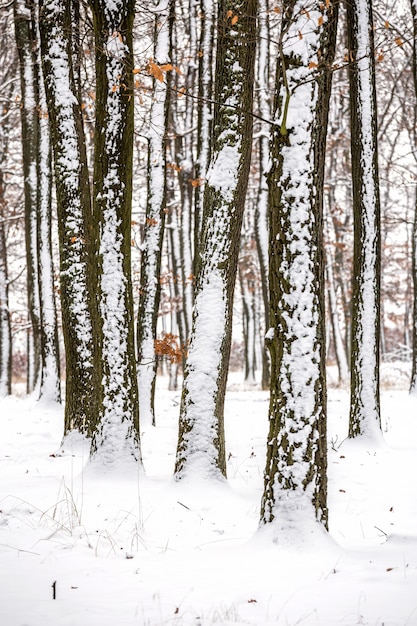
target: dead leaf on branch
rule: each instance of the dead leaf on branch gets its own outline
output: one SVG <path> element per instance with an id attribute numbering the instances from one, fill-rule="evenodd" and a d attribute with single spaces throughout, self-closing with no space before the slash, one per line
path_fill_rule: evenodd
<path id="1" fill-rule="evenodd" d="M 188 181 L 194 189 L 195 188 L 200 187 L 204 182 L 204 178 L 198 177 L 200 178 L 193 179 L 189 179 Z"/>
<path id="2" fill-rule="evenodd" d="M 155 339 L 154 345 L 155 353 L 157 357 L 165 357 L 169 359 L 171 363 L 180 363 L 186 354 L 186 346 L 179 344 L 178 340 L 178 336 L 174 335 L 171 333 L 165 333 L 161 339 Z"/>
<path id="3" fill-rule="evenodd" d="M 170 63 L 159 64 L 150 58 L 148 64 L 146 68 L 147 72 L 154 78 L 160 82 L 163 82 L 165 74 L 170 71 L 174 70 L 177 74 L 181 74 L 181 70 L 176 66 L 174 66 Z"/>

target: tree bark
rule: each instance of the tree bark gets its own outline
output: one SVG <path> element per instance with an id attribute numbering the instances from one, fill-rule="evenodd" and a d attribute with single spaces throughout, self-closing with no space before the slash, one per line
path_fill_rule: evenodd
<path id="1" fill-rule="evenodd" d="M 37 108 L 39 117 L 38 126 L 37 159 L 37 239 L 40 316 L 41 350 L 41 369 L 39 399 L 49 402 L 61 402 L 60 363 L 57 318 L 54 284 L 54 272 L 52 254 L 52 172 L 50 131 L 46 99 L 42 73 L 39 40 L 38 16 L 34 4 L 31 9 L 36 30 L 36 61 L 35 65 L 38 103 Z"/>
<path id="2" fill-rule="evenodd" d="M 351 396 L 349 426 L 349 437 L 355 437 L 359 435 L 380 436 L 379 356 L 380 346 L 380 270 L 381 256 L 380 233 L 380 209 L 377 150 L 377 130 L 372 0 L 351 0 L 347 5 L 348 40 L 350 59 L 349 74 L 351 98 L 350 102 L 354 232 L 354 256 L 352 298 L 351 364 Z"/>
<path id="3" fill-rule="evenodd" d="M 59 2 L 44 0 L 40 5 L 40 27 L 43 70 L 48 107 L 54 156 L 60 254 L 60 276 L 63 332 L 66 357 L 66 376 L 65 435 L 73 428 L 90 435 L 100 408 L 100 391 L 101 367 L 96 344 L 98 333 L 95 294 L 96 284 L 94 251 L 93 247 L 95 226 L 92 218 L 90 188 L 81 113 L 81 104 L 77 99 L 72 68 L 71 27 L 69 0 Z"/>
<path id="4" fill-rule="evenodd" d="M 185 372 L 180 413 L 179 434 L 175 472 L 177 478 L 190 477 L 220 477 L 226 475 L 224 428 L 224 405 L 231 340 L 232 306 L 237 267 L 241 228 L 249 170 L 252 140 L 252 113 L 257 0 L 240 1 L 222 0 L 219 2 L 215 84 L 215 105 L 212 141 L 212 153 L 205 188 L 201 241 L 198 249 L 195 300 L 193 312 L 193 324 Z"/>
<path id="5" fill-rule="evenodd" d="M 412 268 L 413 290 L 413 306 L 412 329 L 412 371 L 409 391 L 411 395 L 417 396 L 417 191 L 416 193 L 415 208 L 412 235 Z M 417 0 L 410 0 L 413 23 L 413 74 L 415 93 L 417 99 Z"/>
<path id="6" fill-rule="evenodd" d="M 96 118 L 94 151 L 93 206 L 94 222 L 97 226 L 95 248 L 98 266 L 97 289 L 99 308 L 99 352 L 101 376 L 101 405 L 93 425 L 92 455 L 107 464 L 122 460 L 140 460 L 138 395 L 134 340 L 133 300 L 131 278 L 131 227 L 133 128 L 133 72 L 132 32 L 134 13 L 134 0 L 90 0 L 94 21 L 96 68 Z"/>
<path id="7" fill-rule="evenodd" d="M 270 329 L 268 339 L 271 355 L 271 382 L 267 455 L 261 511 L 261 526 L 276 521 L 274 528 L 280 529 L 282 542 L 289 537 L 297 542 L 310 535 L 317 520 L 327 527 L 327 476 L 324 269 L 322 232 L 323 224 L 322 211 L 325 146 L 331 79 L 331 66 L 334 54 L 337 17 L 337 5 L 326 6 L 318 1 L 288 0 L 284 3 L 280 42 L 280 56 L 277 69 L 276 124 L 271 143 L 271 168 L 268 179 L 269 189 L 269 267 Z"/>

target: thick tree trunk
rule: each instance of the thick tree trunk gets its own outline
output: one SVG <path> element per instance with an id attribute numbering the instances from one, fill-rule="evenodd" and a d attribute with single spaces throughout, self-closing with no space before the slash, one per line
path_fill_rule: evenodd
<path id="1" fill-rule="evenodd" d="M 249 170 L 252 140 L 252 112 L 257 0 L 242 1 L 220 0 L 219 5 L 215 89 L 215 110 L 213 123 L 212 152 L 205 190 L 201 240 L 198 251 L 195 299 L 192 331 L 184 378 L 179 427 L 179 435 L 175 473 L 177 478 L 188 477 L 219 477 L 226 474 L 224 427 L 224 405 L 231 340 L 232 306 L 237 267 L 241 228 Z"/>
<path id="2" fill-rule="evenodd" d="M 134 0 L 90 0 L 94 21 L 96 64 L 96 119 L 94 165 L 94 221 L 97 226 L 96 252 L 98 265 L 99 337 L 99 355 L 101 363 L 101 406 L 94 422 L 91 452 L 94 457 L 106 463 L 140 458 L 138 396 L 134 338 L 133 301 L 131 279 L 131 221 L 133 134 L 133 73 L 132 31 L 134 14 Z"/>
<path id="3" fill-rule="evenodd" d="M 325 353 L 323 227 L 322 213 L 325 146 L 331 79 L 330 70 L 334 54 L 337 16 L 337 5 L 326 6 L 318 1 L 288 0 L 284 5 L 277 76 L 277 124 L 272 138 L 271 169 L 269 174 L 270 326 L 268 337 L 271 355 L 271 384 L 267 456 L 261 512 L 261 524 L 275 523 L 281 534 L 276 536 L 277 541 L 302 541 L 304 535 L 310 536 L 317 519 L 327 528 L 327 470 Z"/>
<path id="4" fill-rule="evenodd" d="M 352 0 L 347 6 L 348 40 L 351 61 L 349 68 L 351 99 L 351 140 L 354 226 L 354 256 L 352 300 L 351 363 L 351 398 L 349 428 L 349 436 L 354 437 L 358 435 L 379 436 L 380 430 L 379 365 L 380 335 L 380 208 L 377 151 L 377 129 L 372 6 L 372 0 Z"/>
<path id="5" fill-rule="evenodd" d="M 90 435 L 100 407 L 100 363 L 95 343 L 97 337 L 95 291 L 95 261 L 92 247 L 94 239 L 94 224 L 92 219 L 89 181 L 81 114 L 81 104 L 77 99 L 72 70 L 71 27 L 69 0 L 57 3 L 53 0 L 46 0 L 40 4 L 40 26 L 43 69 L 54 153 L 60 256 L 62 319 L 66 358 L 66 382 L 65 433 L 77 429 Z"/>

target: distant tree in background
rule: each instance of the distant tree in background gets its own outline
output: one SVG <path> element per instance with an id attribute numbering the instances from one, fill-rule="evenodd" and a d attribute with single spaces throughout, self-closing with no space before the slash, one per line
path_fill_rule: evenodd
<path id="1" fill-rule="evenodd" d="M 37 243 L 37 232 L 38 228 L 37 217 L 37 169 L 39 125 L 37 89 L 36 62 L 35 50 L 36 40 L 35 25 L 33 21 L 30 6 L 25 0 L 13 0 L 16 43 L 19 56 L 21 91 L 22 96 L 21 101 L 22 146 L 24 179 L 25 225 L 27 279 L 28 309 L 31 328 L 28 332 L 28 364 L 27 391 L 32 392 L 38 386 L 41 373 L 41 320 L 39 288 L 39 261 Z"/>
<path id="2" fill-rule="evenodd" d="M 51 151 L 48 118 L 42 76 L 39 42 L 37 5 L 20 0 L 15 0 L 14 7 L 16 40 L 19 53 L 20 63 L 22 103 L 21 109 L 23 154 L 23 164 L 25 175 L 25 221 L 29 307 L 32 328 L 29 334 L 28 379 L 28 391 L 38 389 L 39 397 L 47 400 L 60 401 L 60 382 L 58 336 L 52 255 Z"/>
<path id="3" fill-rule="evenodd" d="M 8 244 L 8 226 L 9 210 L 6 189 L 7 172 L 10 166 L 10 157 L 12 128 L 13 122 L 11 115 L 14 87 L 14 77 L 17 66 L 17 55 L 15 49 L 10 45 L 10 36 L 8 36 L 9 24 L 8 19 L 2 19 L 0 27 L 0 36 L 3 43 L 0 50 L 0 83 L 2 87 L 0 97 L 1 108 L 0 121 L 0 399 L 12 393 L 12 337 L 9 293 Z"/>
<path id="4" fill-rule="evenodd" d="M 153 94 L 150 111 L 149 127 L 147 131 L 148 152 L 147 171 L 147 198 L 143 240 L 141 244 L 141 271 L 137 328 L 138 378 L 140 416 L 144 424 L 155 424 L 154 398 L 157 369 L 157 360 L 154 346 L 157 333 L 157 324 L 161 290 L 160 279 L 166 211 L 167 190 L 166 153 L 166 141 L 170 95 L 168 74 L 161 67 L 172 67 L 171 60 L 172 51 L 171 46 L 174 1 L 159 4 L 155 9 L 154 26 L 154 46 L 153 57 L 150 63 L 150 69 L 153 74 Z"/>

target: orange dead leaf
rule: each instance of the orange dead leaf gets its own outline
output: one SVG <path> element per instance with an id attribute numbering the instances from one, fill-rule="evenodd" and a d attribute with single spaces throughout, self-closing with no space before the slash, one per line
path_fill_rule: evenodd
<path id="1" fill-rule="evenodd" d="M 198 178 L 194 179 L 189 179 L 188 182 L 195 188 L 200 186 L 203 184 L 204 180 L 203 178 Z"/>
<path id="2" fill-rule="evenodd" d="M 233 26 L 237 23 L 239 18 L 238 19 L 238 15 L 236 15 L 232 18 L 231 23 L 232 27 Z"/>
<path id="3" fill-rule="evenodd" d="M 171 169 L 177 172 L 180 172 L 182 169 L 182 167 L 175 163 L 171 162 L 169 163 L 167 163 L 166 167 L 168 168 L 166 169 Z"/>
<path id="4" fill-rule="evenodd" d="M 298 36 L 301 41 L 303 39 L 303 35 L 299 29 L 298 32 Z"/>
<path id="5" fill-rule="evenodd" d="M 390 28 L 390 24 L 388 20 L 385 20 L 384 25 L 385 28 L 388 29 Z"/>
<path id="6" fill-rule="evenodd" d="M 318 67 L 318 64 L 316 62 L 312 61 L 310 61 L 308 65 L 308 69 L 313 69 Z"/>
<path id="7" fill-rule="evenodd" d="M 158 224 L 158 220 L 154 218 L 146 218 L 146 225 L 151 226 L 157 225 Z"/>
<path id="8" fill-rule="evenodd" d="M 403 41 L 401 37 L 397 37 L 395 40 L 395 42 L 398 46 L 402 46 L 404 42 Z"/>
<path id="9" fill-rule="evenodd" d="M 164 72 L 170 71 L 174 69 L 174 66 L 170 63 L 166 63 L 168 64 L 163 64 L 158 67 Z"/>
<path id="10" fill-rule="evenodd" d="M 148 73 L 153 77 L 160 82 L 163 82 L 164 76 L 163 77 L 163 72 L 158 64 L 153 61 L 153 59 L 150 59 L 147 68 Z"/>
<path id="11" fill-rule="evenodd" d="M 134 68 L 132 71 L 133 74 L 137 74 L 141 72 L 141 69 L 139 68 Z"/>
<path id="12" fill-rule="evenodd" d="M 75 243 L 78 239 L 78 237 L 76 236 L 74 236 L 70 238 L 70 242 L 71 244 Z"/>
<path id="13" fill-rule="evenodd" d="M 280 7 L 276 6 L 271 10 L 274 12 L 278 14 L 282 11 L 281 10 Z"/>
<path id="14" fill-rule="evenodd" d="M 318 26 L 322 26 L 324 21 L 324 20 L 323 16 L 319 16 L 318 21 Z"/>
<path id="15" fill-rule="evenodd" d="M 226 15 L 228 16 L 226 17 L 230 19 L 233 15 L 233 11 L 232 10 L 228 10 Z"/>
<path id="16" fill-rule="evenodd" d="M 157 357 L 165 357 L 169 359 L 173 363 L 179 363 L 182 359 L 186 352 L 186 347 L 179 345 L 178 340 L 178 336 L 174 335 L 171 333 L 165 333 L 161 339 L 155 339 L 154 345 L 155 353 Z"/>

